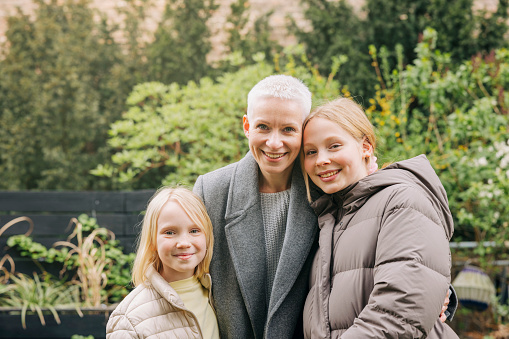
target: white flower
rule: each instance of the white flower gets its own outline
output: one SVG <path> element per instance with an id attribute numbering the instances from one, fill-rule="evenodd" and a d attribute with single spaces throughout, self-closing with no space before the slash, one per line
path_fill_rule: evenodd
<path id="1" fill-rule="evenodd" d="M 481 166 L 486 166 L 488 163 L 487 159 L 484 157 L 482 157 L 478 159 L 477 164 Z"/>
<path id="2" fill-rule="evenodd" d="M 508 167 L 509 161 L 509 155 L 507 155 L 503 157 L 500 161 L 500 167 L 504 168 Z"/>

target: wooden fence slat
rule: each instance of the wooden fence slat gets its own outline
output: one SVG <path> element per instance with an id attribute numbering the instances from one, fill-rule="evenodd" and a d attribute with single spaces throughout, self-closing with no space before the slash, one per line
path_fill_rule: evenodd
<path id="1" fill-rule="evenodd" d="M 140 190 L 132 192 L 125 192 L 125 212 L 137 212 L 145 210 L 147 206 L 148 200 L 152 197 L 156 190 Z"/>
<path id="2" fill-rule="evenodd" d="M 69 192 L 47 191 L 38 192 L 28 191 L 0 191 L 0 211 L 35 212 L 41 211 L 50 212 L 80 212 L 89 213 L 95 211 L 124 212 L 124 192 Z"/>
<path id="3" fill-rule="evenodd" d="M 0 227 L 4 225 L 15 218 L 25 216 L 30 218 L 34 224 L 32 235 L 42 235 L 59 234 L 63 233 L 70 234 L 74 226 L 68 227 L 71 219 L 78 217 L 78 214 L 50 215 L 32 214 L 22 214 L 18 215 L 0 215 Z M 105 215 L 97 215 L 96 218 L 99 226 L 107 228 L 112 231 L 117 235 L 121 235 L 124 234 L 125 224 L 133 220 L 132 216 L 119 214 L 107 214 Z M 15 224 L 5 231 L 2 236 L 7 236 L 19 234 L 24 234 L 29 227 L 28 222 L 24 221 L 19 223 Z"/>

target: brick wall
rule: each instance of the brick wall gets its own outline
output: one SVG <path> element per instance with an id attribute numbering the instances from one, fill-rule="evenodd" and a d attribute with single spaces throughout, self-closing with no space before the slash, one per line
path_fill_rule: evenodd
<path id="1" fill-rule="evenodd" d="M 251 11 L 251 17 L 255 18 L 272 9 L 274 10 L 274 14 L 271 18 L 270 24 L 274 27 L 274 38 L 286 45 L 295 43 L 295 38 L 289 37 L 285 28 L 286 24 L 285 22 L 287 14 L 291 16 L 298 22 L 304 22 L 302 11 L 300 5 L 300 0 L 250 0 Z M 226 22 L 226 18 L 230 11 L 230 4 L 235 0 L 215 0 L 219 7 L 215 14 L 209 21 L 209 26 L 213 34 L 211 39 L 213 46 L 212 59 L 217 59 L 225 49 L 222 46 L 226 37 L 223 32 L 223 28 Z M 35 7 L 31 0 L 0 0 L 0 42 L 5 40 L 4 34 L 7 28 L 6 18 L 16 12 L 16 7 L 20 7 L 24 13 L 28 14 L 33 13 Z M 116 10 L 117 7 L 123 5 L 125 1 L 119 0 L 91 0 L 93 6 L 108 14 L 108 17 L 114 22 L 119 20 Z M 152 31 L 156 28 L 164 7 L 165 0 L 153 0 L 155 5 L 153 9 L 149 14 L 150 19 L 145 22 L 146 27 Z"/>
<path id="2" fill-rule="evenodd" d="M 289 45 L 296 42 L 295 38 L 289 35 L 285 28 L 286 24 L 286 16 L 291 16 L 301 25 L 305 27 L 307 23 L 304 18 L 301 7 L 300 0 L 250 0 L 251 17 L 255 18 L 270 10 L 274 10 L 270 23 L 273 28 L 273 37 L 279 41 L 284 45 Z M 214 16 L 210 19 L 209 24 L 213 35 L 211 39 L 213 46 L 213 50 L 210 56 L 211 60 L 219 58 L 224 50 L 223 46 L 223 42 L 226 38 L 223 32 L 223 28 L 226 22 L 226 18 L 229 12 L 229 6 L 235 0 L 215 0 L 220 6 Z M 6 18 L 16 12 L 16 7 L 20 7 L 25 13 L 33 13 L 34 7 L 32 0 L 0 0 L 0 42 L 5 40 L 4 33 L 7 28 Z M 124 4 L 124 0 L 90 0 L 93 6 L 105 12 L 112 21 L 119 21 L 115 8 Z M 153 31 L 156 27 L 164 6 L 165 0 L 153 0 L 155 4 L 155 8 L 149 13 L 150 19 L 146 21 L 146 27 Z M 491 11 L 495 10 L 499 0 L 474 0 L 474 9 L 486 9 Z M 348 0 L 357 11 L 361 11 L 363 0 Z"/>

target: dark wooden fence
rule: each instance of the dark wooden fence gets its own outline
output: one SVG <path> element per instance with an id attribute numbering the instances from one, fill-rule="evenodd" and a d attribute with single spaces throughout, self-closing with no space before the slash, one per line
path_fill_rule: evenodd
<path id="1" fill-rule="evenodd" d="M 7 223 L 17 217 L 24 216 L 31 218 L 35 224 L 31 236 L 33 240 L 50 248 L 54 242 L 67 239 L 71 232 L 68 226 L 71 219 L 77 217 L 82 213 L 97 218 L 98 224 L 113 231 L 123 247 L 125 252 L 133 251 L 134 242 L 139 230 L 138 225 L 142 219 L 141 211 L 145 210 L 148 200 L 156 190 L 143 190 L 139 191 L 102 192 L 94 191 L 77 192 L 33 191 L 0 191 L 0 228 Z M 7 252 L 15 259 L 17 270 L 24 267 L 29 261 L 21 258 L 13 250 L 6 247 L 6 243 L 9 236 L 17 234 L 24 234 L 29 226 L 27 222 L 21 222 L 9 228 L 0 238 L 0 258 Z"/>

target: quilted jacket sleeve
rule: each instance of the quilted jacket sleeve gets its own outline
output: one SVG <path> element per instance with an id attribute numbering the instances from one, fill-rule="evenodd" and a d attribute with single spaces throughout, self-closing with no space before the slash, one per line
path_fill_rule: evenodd
<path id="1" fill-rule="evenodd" d="M 351 326 L 341 337 L 342 339 L 351 338 L 417 338 L 428 336 L 439 316 L 450 283 L 450 253 L 445 231 L 435 210 L 429 200 L 413 187 L 404 186 L 394 192 L 388 201 L 384 212 L 380 219 L 381 224 L 375 253 L 374 286 L 367 304 Z"/>
<path id="2" fill-rule="evenodd" d="M 106 329 L 106 338 L 109 339 L 136 338 L 139 338 L 133 326 L 126 315 L 122 314 L 118 314 L 112 313 L 108 321 Z"/>

